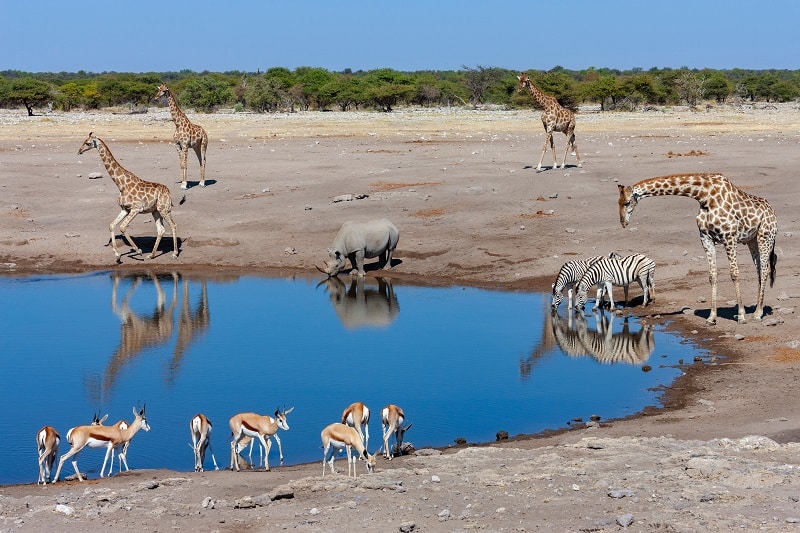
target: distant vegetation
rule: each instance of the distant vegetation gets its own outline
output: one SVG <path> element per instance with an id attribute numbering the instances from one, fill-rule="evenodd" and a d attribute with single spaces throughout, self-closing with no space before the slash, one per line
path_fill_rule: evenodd
<path id="1" fill-rule="evenodd" d="M 377 70 L 332 72 L 322 68 L 302 67 L 292 70 L 276 67 L 263 72 L 233 72 L 95 73 L 31 73 L 16 71 L 0 71 L 0 107 L 26 109 L 29 114 L 45 108 L 67 111 L 126 106 L 133 110 L 147 109 L 161 82 L 167 82 L 183 107 L 210 113 L 221 108 L 262 113 L 304 110 L 376 110 L 388 112 L 399 106 L 473 106 L 494 105 L 509 108 L 531 107 L 534 103 L 529 94 L 517 92 L 517 71 L 480 66 L 465 67 L 457 71 L 432 71 L 402 72 L 386 68 Z M 526 71 L 542 90 L 557 97 L 562 104 L 571 108 L 587 103 L 599 105 L 602 110 L 637 109 L 647 106 L 672 105 L 697 105 L 702 102 L 728 103 L 792 101 L 800 97 L 800 71 L 781 70 L 639 69 L 623 71 L 603 68 L 574 71 L 557 67 L 547 72 Z"/>

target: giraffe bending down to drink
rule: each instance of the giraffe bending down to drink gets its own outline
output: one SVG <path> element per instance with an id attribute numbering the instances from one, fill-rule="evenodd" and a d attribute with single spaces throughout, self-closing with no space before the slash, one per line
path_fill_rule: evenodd
<path id="1" fill-rule="evenodd" d="M 709 277 L 712 289 L 710 314 L 707 323 L 715 324 L 717 316 L 717 289 L 716 244 L 724 245 L 729 263 L 731 278 L 735 285 L 738 313 L 736 317 L 739 323 L 745 323 L 745 309 L 741 298 L 737 257 L 737 243 L 747 244 L 759 275 L 758 302 L 752 318 L 760 321 L 764 313 L 763 302 L 767 277 L 771 287 L 774 282 L 777 258 L 775 247 L 777 231 L 777 218 L 773 209 L 766 200 L 740 190 L 721 174 L 699 173 L 656 177 L 639 181 L 632 186 L 619 185 L 619 214 L 622 227 L 626 227 L 633 212 L 642 197 L 674 195 L 694 198 L 701 205 L 696 220 L 708 261 Z"/>
<path id="2" fill-rule="evenodd" d="M 179 154 L 182 173 L 181 189 L 187 189 L 187 166 L 188 152 L 190 148 L 194 149 L 200 164 L 200 186 L 205 188 L 205 177 L 206 155 L 208 143 L 208 137 L 204 129 L 200 126 L 191 122 L 179 106 L 175 97 L 166 84 L 162 83 L 159 87 L 157 95 L 152 99 L 156 101 L 167 96 L 170 112 L 176 127 L 174 135 L 174 141 Z"/>
<path id="3" fill-rule="evenodd" d="M 567 155 L 571 148 L 576 157 L 578 167 L 582 167 L 582 163 L 575 140 L 575 132 L 576 120 L 573 112 L 561 106 L 555 97 L 546 94 L 533 84 L 527 74 L 523 73 L 518 76 L 519 84 L 518 90 L 522 91 L 526 87 L 534 99 L 543 110 L 541 118 L 546 134 L 541 156 L 536 168 L 537 172 L 542 170 L 541 165 L 549 143 L 554 159 L 553 169 L 559 169 L 554 146 L 553 132 L 561 132 L 565 134 L 567 139 L 562 168 L 565 168 Z"/>
<path id="4" fill-rule="evenodd" d="M 131 248 L 138 254 L 142 253 L 141 249 L 133 243 L 132 237 L 127 234 L 127 227 L 138 213 L 151 213 L 155 221 L 157 229 L 157 236 L 149 258 L 153 259 L 165 230 L 163 218 L 169 223 L 172 229 L 173 247 L 172 259 L 176 259 L 178 255 L 178 247 L 176 233 L 177 226 L 171 214 L 172 205 L 170 192 L 167 186 L 157 183 L 144 181 L 131 172 L 122 167 L 116 160 L 104 141 L 90 133 L 78 151 L 79 155 L 91 149 L 97 149 L 108 173 L 119 189 L 118 203 L 122 210 L 115 220 L 110 224 L 111 240 L 117 263 L 121 263 L 121 255 L 117 248 L 115 234 L 115 226 L 120 223 L 120 231 Z"/>

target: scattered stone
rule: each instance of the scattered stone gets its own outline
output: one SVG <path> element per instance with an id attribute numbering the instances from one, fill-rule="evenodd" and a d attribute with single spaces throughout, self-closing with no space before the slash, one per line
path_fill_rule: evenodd
<path id="1" fill-rule="evenodd" d="M 304 210 L 308 211 L 312 210 L 312 206 L 308 205 L 305 205 Z"/>
<path id="2" fill-rule="evenodd" d="M 247 496 L 237 500 L 236 501 L 233 508 L 237 509 L 248 509 L 255 508 L 256 504 L 251 497 Z"/>
<path id="3" fill-rule="evenodd" d="M 402 533 L 410 533 L 416 530 L 417 527 L 415 523 L 410 521 L 407 521 L 400 524 L 399 531 Z"/>
<path id="4" fill-rule="evenodd" d="M 449 509 L 444 509 L 438 513 L 437 516 L 438 516 L 440 520 L 445 520 L 450 517 L 450 513 Z"/>
<path id="5" fill-rule="evenodd" d="M 103 174 L 100 172 L 92 172 L 88 174 L 88 178 L 91 179 L 98 179 L 103 177 Z"/>
<path id="6" fill-rule="evenodd" d="M 210 497 L 205 497 L 202 503 L 202 507 L 205 509 L 214 509 L 214 502 L 212 498 Z"/>
<path id="7" fill-rule="evenodd" d="M 794 306 L 790 308 L 784 307 L 782 307 L 778 309 L 778 313 L 781 315 L 785 315 L 794 314 L 795 310 Z"/>
<path id="8" fill-rule="evenodd" d="M 365 199 L 369 197 L 369 195 L 365 193 L 360 193 L 355 195 L 355 199 L 359 200 L 361 199 Z"/>
<path id="9" fill-rule="evenodd" d="M 779 317 L 772 317 L 768 319 L 763 321 L 763 325 L 766 326 L 775 326 L 780 325 L 784 323 L 783 319 Z"/>
<path id="10" fill-rule="evenodd" d="M 282 485 L 277 487 L 268 493 L 270 501 L 285 499 L 290 499 L 294 498 L 294 492 L 292 488 L 286 485 Z"/>
<path id="11" fill-rule="evenodd" d="M 465 445 L 467 442 L 466 438 L 462 437 L 458 437 L 454 439 L 456 444 L 459 445 Z"/>
<path id="12" fill-rule="evenodd" d="M 352 201 L 354 198 L 352 194 L 345 194 L 334 197 L 332 201 L 334 203 L 336 203 L 344 201 Z"/>
<path id="13" fill-rule="evenodd" d="M 576 233 L 576 230 L 572 228 L 566 228 L 565 231 L 570 234 L 572 234 Z"/>
<path id="14" fill-rule="evenodd" d="M 508 432 L 503 430 L 496 432 L 496 439 L 497 441 L 508 440 L 509 436 Z"/>
<path id="15" fill-rule="evenodd" d="M 623 490 L 612 490 L 608 492 L 608 496 L 615 499 L 620 499 L 626 497 L 632 497 L 634 493 L 630 490 L 625 489 Z"/>
<path id="16" fill-rule="evenodd" d="M 320 514 L 320 510 L 318 508 L 314 507 L 315 508 L 310 509 L 309 514 L 315 516 L 319 514 Z"/>
<path id="17" fill-rule="evenodd" d="M 431 481 L 435 483 L 437 483 L 441 481 L 441 478 L 437 475 L 432 475 L 431 477 Z"/>
<path id="18" fill-rule="evenodd" d="M 619 526 L 624 527 L 628 527 L 632 524 L 634 520 L 634 516 L 632 514 L 628 513 L 617 518 L 616 521 Z"/>
<path id="19" fill-rule="evenodd" d="M 800 349 L 800 340 L 795 339 L 795 340 L 788 341 L 786 344 L 787 347 L 795 349 Z"/>
<path id="20" fill-rule="evenodd" d="M 296 249 L 293 247 L 286 247 L 284 251 L 284 254 L 287 255 L 293 255 L 297 253 Z"/>
<path id="21" fill-rule="evenodd" d="M 69 516 L 73 515 L 75 512 L 74 508 L 70 506 L 62 504 L 57 504 L 59 505 L 56 505 L 55 511 L 66 515 Z"/>

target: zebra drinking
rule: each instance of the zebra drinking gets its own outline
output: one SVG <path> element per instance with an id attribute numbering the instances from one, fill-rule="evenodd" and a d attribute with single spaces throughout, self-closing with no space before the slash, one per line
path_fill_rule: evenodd
<path id="1" fill-rule="evenodd" d="M 551 306 L 554 310 L 558 308 L 564 297 L 563 291 L 567 287 L 568 309 L 572 309 L 574 304 L 573 293 L 573 289 L 589 268 L 592 265 L 603 258 L 603 256 L 594 256 L 586 259 L 569 261 L 563 264 L 559 271 L 556 279 L 552 286 L 552 295 Z"/>
<path id="2" fill-rule="evenodd" d="M 655 299 L 654 292 L 654 279 L 655 261 L 642 254 L 633 254 L 622 258 L 614 257 L 604 258 L 592 264 L 577 285 L 577 307 L 584 308 L 588 298 L 587 293 L 590 287 L 597 285 L 598 289 L 594 309 L 598 308 L 602 300 L 603 292 L 607 293 L 611 308 L 614 309 L 614 305 L 612 293 L 612 285 L 622 286 L 624 290 L 625 306 L 628 305 L 628 285 L 635 281 L 639 283 L 644 293 L 643 301 L 645 306 Z"/>

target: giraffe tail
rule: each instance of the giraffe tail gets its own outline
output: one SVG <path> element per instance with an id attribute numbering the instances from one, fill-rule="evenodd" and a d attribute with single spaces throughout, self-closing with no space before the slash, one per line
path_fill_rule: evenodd
<path id="1" fill-rule="evenodd" d="M 183 205 L 185 203 L 186 199 L 186 195 L 183 195 L 180 201 L 179 200 L 179 205 Z"/>
<path id="2" fill-rule="evenodd" d="M 776 270 L 777 256 L 774 250 L 774 242 L 773 244 L 773 248 L 770 253 L 769 261 L 770 267 L 770 288 L 774 287 L 773 286 L 776 274 Z"/>

